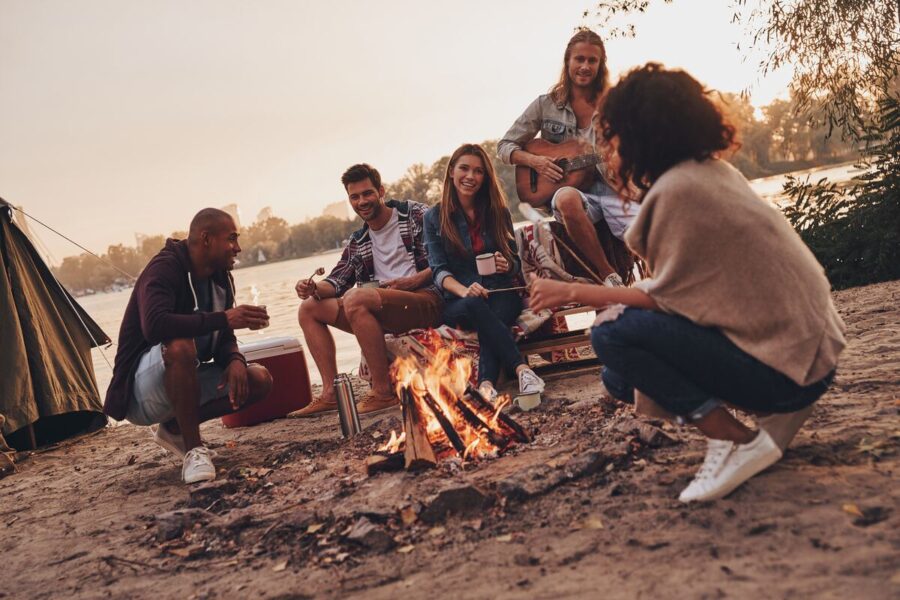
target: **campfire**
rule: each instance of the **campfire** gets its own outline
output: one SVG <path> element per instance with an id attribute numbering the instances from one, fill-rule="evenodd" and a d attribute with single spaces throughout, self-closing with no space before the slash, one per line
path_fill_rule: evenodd
<path id="1" fill-rule="evenodd" d="M 399 435 L 392 431 L 391 438 L 368 461 L 369 473 L 402 468 L 417 469 L 433 467 L 441 460 L 450 457 L 457 457 L 465 461 L 497 456 L 516 443 L 527 443 L 531 439 L 524 429 L 501 411 L 511 401 L 508 395 L 501 396 L 495 406 L 486 400 L 469 382 L 472 371 L 472 361 L 467 357 L 457 356 L 451 347 L 440 345 L 434 350 L 426 366 L 422 367 L 414 356 L 396 358 L 391 368 L 391 376 L 402 407 L 403 431 Z"/>

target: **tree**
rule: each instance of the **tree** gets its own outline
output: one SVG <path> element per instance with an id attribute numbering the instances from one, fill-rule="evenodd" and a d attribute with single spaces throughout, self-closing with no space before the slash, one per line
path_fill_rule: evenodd
<path id="1" fill-rule="evenodd" d="M 732 0 L 734 20 L 743 24 L 750 35 L 749 50 L 759 50 L 767 54 L 759 66 L 763 75 L 786 65 L 794 69 L 790 88 L 798 113 L 825 125 L 827 134 L 836 126 L 844 136 L 856 140 L 865 136 L 867 119 L 876 103 L 890 92 L 895 85 L 900 64 L 900 31 L 898 27 L 900 4 L 895 0 Z M 612 37 L 635 36 L 634 25 L 612 26 L 620 16 L 646 11 L 654 0 L 604 0 L 597 3 L 594 14 L 601 27 Z M 668 4 L 674 0 L 657 0 Z"/>

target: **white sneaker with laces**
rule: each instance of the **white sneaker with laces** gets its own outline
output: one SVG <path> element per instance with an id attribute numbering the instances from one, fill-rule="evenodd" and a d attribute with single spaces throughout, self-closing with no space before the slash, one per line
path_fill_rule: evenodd
<path id="1" fill-rule="evenodd" d="M 186 451 L 184 439 L 180 434 L 174 434 L 162 425 L 158 424 L 150 427 L 154 442 L 166 450 L 174 454 L 180 458 L 184 458 Z"/>
<path id="2" fill-rule="evenodd" d="M 603 281 L 603 285 L 607 287 L 626 287 L 624 283 L 619 274 L 614 272 L 607 276 Z"/>
<path id="3" fill-rule="evenodd" d="M 533 369 L 527 368 L 521 371 L 518 376 L 520 394 L 527 394 L 540 393 L 544 391 L 545 387 L 544 381 L 534 373 Z"/>
<path id="4" fill-rule="evenodd" d="M 707 476 L 696 486 L 696 490 L 689 499 L 679 498 L 685 502 L 720 499 L 726 496 L 750 478 L 764 470 L 779 460 L 782 456 L 782 452 L 770 435 L 766 431 L 761 429 L 754 440 L 746 444 L 733 444 L 718 469 Z"/>
<path id="5" fill-rule="evenodd" d="M 210 481 L 215 479 L 215 468 L 211 460 L 208 449 L 202 445 L 189 450 L 184 457 L 182 475 L 185 483 L 190 484 L 205 481 Z"/>
<path id="6" fill-rule="evenodd" d="M 478 391 L 484 398 L 486 400 L 492 404 L 494 404 L 498 396 L 497 390 L 488 382 L 483 382 L 479 386 Z"/>
<path id="7" fill-rule="evenodd" d="M 730 441 L 707 438 L 707 451 L 704 460 L 692 481 L 689 484 L 680 494 L 679 500 L 686 503 L 691 501 L 704 490 L 708 479 L 718 472 L 725 459 L 731 451 L 734 444 Z"/>

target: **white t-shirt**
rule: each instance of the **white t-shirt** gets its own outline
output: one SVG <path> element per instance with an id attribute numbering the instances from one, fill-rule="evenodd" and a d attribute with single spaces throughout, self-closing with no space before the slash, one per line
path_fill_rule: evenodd
<path id="1" fill-rule="evenodd" d="M 375 277 L 378 281 L 383 282 L 403 277 L 415 275 L 417 271 L 413 260 L 407 252 L 401 237 L 398 214 L 395 209 L 389 208 L 392 214 L 386 225 L 377 231 L 370 228 L 369 233 L 372 244 L 372 248 Z"/>

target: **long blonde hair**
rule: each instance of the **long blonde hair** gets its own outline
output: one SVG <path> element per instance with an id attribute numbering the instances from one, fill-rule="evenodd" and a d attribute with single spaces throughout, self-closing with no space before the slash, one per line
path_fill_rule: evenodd
<path id="1" fill-rule="evenodd" d="M 485 178 L 475 197 L 475 205 L 485 207 L 485 229 L 490 232 L 501 254 L 512 264 L 513 254 L 512 248 L 513 234 L 507 226 L 511 221 L 507 199 L 499 184 L 492 162 L 482 147 L 476 144 L 463 144 L 451 155 L 444 178 L 441 201 L 440 216 L 440 233 L 446 247 L 460 255 L 467 254 L 458 229 L 452 219 L 453 212 L 462 211 L 457 191 L 452 180 L 452 172 L 458 160 L 464 156 L 475 156 L 481 158 L 485 171 Z"/>
<path id="2" fill-rule="evenodd" d="M 572 91 L 572 83 L 568 69 L 568 63 L 574 46 L 579 43 L 587 43 L 599 47 L 601 51 L 601 56 L 596 77 L 591 87 L 592 96 L 591 100 L 596 103 L 609 84 L 609 76 L 605 46 L 599 35 L 587 28 L 581 28 L 571 37 L 565 49 L 563 65 L 559 81 L 551 88 L 550 95 L 556 103 L 561 105 L 569 102 Z"/>

